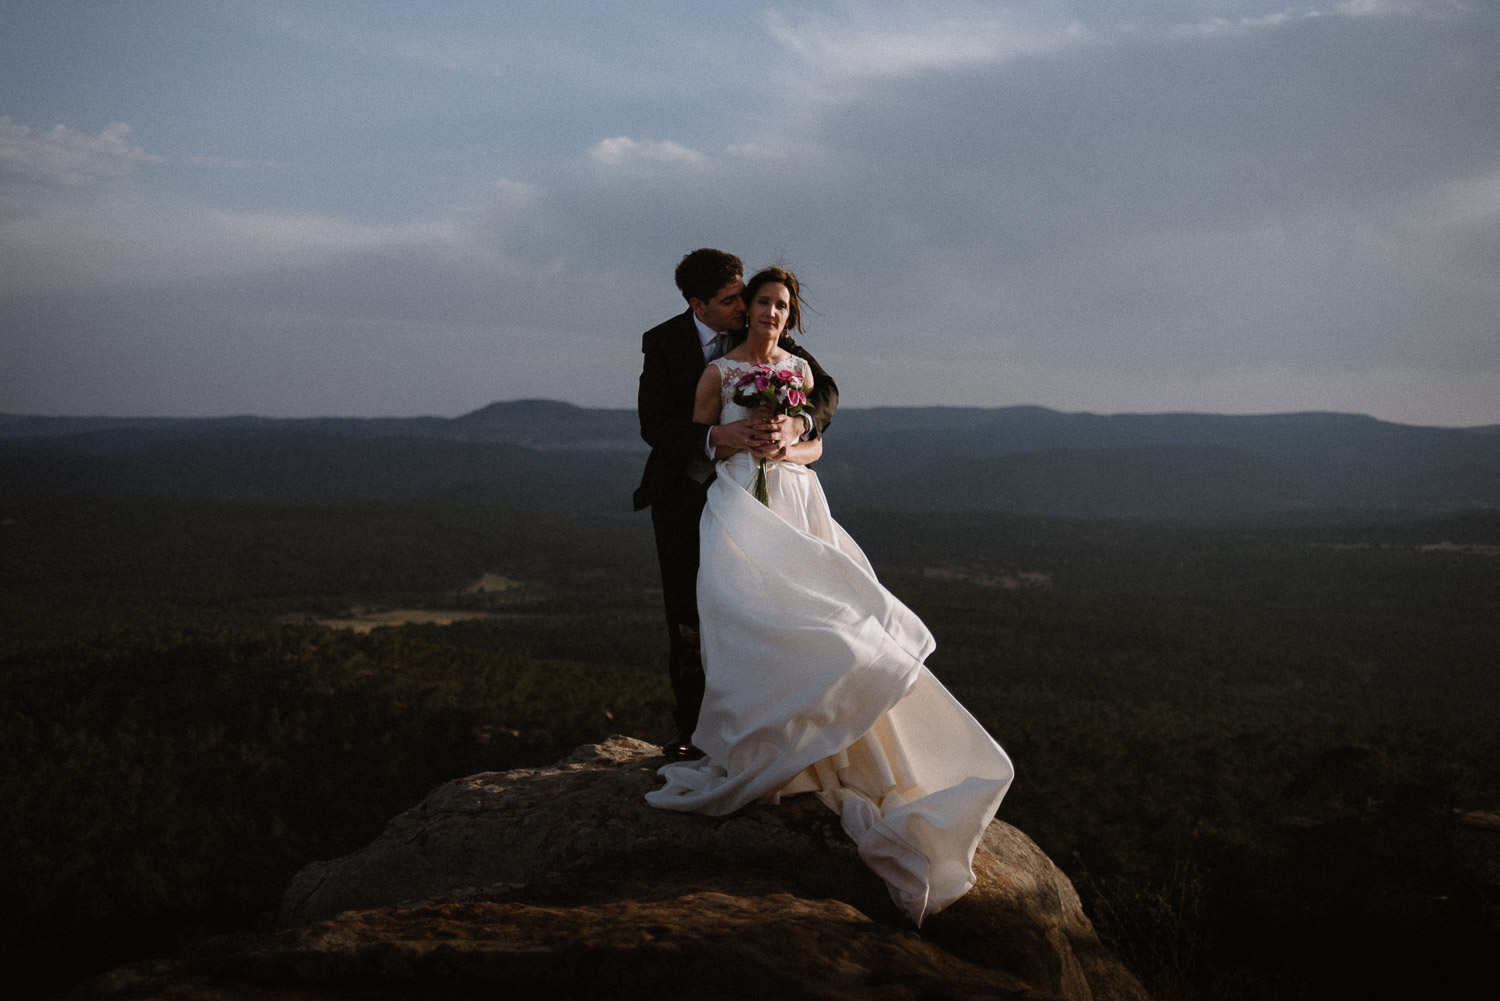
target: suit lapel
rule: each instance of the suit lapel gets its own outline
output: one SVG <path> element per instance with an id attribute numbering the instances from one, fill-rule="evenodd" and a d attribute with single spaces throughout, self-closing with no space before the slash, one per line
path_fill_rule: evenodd
<path id="1" fill-rule="evenodd" d="M 680 350 L 682 354 L 684 366 L 700 374 L 706 363 L 703 358 L 703 348 L 691 308 L 682 315 L 680 338 L 681 342 Z"/>

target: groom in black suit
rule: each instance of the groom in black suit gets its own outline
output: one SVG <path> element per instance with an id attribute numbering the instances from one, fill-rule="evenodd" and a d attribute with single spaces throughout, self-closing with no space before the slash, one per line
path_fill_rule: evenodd
<path id="1" fill-rule="evenodd" d="M 685 255 L 675 271 L 675 281 L 689 309 L 643 334 L 644 364 L 639 384 L 638 411 L 641 434 L 651 448 L 642 480 L 633 497 L 635 511 L 650 506 L 661 572 L 669 638 L 669 675 L 674 693 L 677 737 L 663 749 L 673 757 L 699 754 L 691 743 L 705 689 L 699 644 L 696 587 L 699 556 L 699 522 L 713 473 L 712 453 L 715 446 L 766 454 L 799 439 L 821 436 L 837 406 L 838 392 L 833 380 L 806 351 L 784 335 L 779 346 L 809 362 L 814 382 L 807 416 L 753 419 L 717 425 L 692 422 L 696 387 L 708 362 L 744 339 L 743 268 L 739 257 L 706 247 Z"/>

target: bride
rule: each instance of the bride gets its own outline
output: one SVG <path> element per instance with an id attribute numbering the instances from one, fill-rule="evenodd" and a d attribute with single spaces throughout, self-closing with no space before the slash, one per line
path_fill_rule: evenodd
<path id="1" fill-rule="evenodd" d="M 763 504 L 753 493 L 759 463 L 753 453 L 720 450 L 702 519 L 698 597 L 706 692 L 693 742 L 706 756 L 661 767 L 665 785 L 646 796 L 655 808 L 719 815 L 795 793 L 811 792 L 836 812 L 864 861 L 886 882 L 894 900 L 918 925 L 973 887 L 972 855 L 1010 784 L 1014 771 L 1004 751 L 923 665 L 936 643 L 921 621 L 878 582 L 864 553 L 832 518 L 816 475 L 808 466 L 822 454 L 822 439 L 785 445 L 765 462 L 769 501 Z M 754 276 L 742 292 L 749 316 L 746 341 L 706 367 L 698 387 L 693 421 L 712 424 L 748 418 L 752 412 L 734 402 L 736 380 L 757 364 L 792 370 L 809 390 L 813 381 L 804 361 L 777 346 L 784 329 L 800 329 L 799 286 L 793 273 L 772 267 Z"/>

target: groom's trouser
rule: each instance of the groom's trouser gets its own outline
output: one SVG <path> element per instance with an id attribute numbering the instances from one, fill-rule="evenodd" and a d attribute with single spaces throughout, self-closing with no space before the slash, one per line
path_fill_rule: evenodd
<path id="1" fill-rule="evenodd" d="M 704 692 L 705 681 L 698 636 L 699 623 L 696 588 L 699 559 L 699 525 L 708 487 L 685 477 L 679 484 L 652 502 L 651 513 L 660 567 L 669 640 L 668 670 L 675 701 L 674 714 L 680 737 L 688 738 L 696 727 Z"/>

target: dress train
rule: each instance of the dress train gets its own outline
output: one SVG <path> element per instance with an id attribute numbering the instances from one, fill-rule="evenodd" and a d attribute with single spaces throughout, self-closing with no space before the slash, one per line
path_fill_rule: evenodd
<path id="1" fill-rule="evenodd" d="M 707 754 L 702 760 L 670 763 L 659 770 L 666 785 L 647 794 L 648 803 L 664 809 L 724 816 L 754 801 L 775 802 L 783 795 L 812 792 L 837 813 L 862 858 L 886 883 L 894 901 L 919 925 L 973 887 L 972 855 L 1014 777 L 1007 754 L 924 666 L 936 643 L 921 620 L 879 583 L 863 551 L 832 518 L 815 471 L 789 462 L 768 462 L 769 508 L 752 495 L 757 462 L 743 452 L 719 463 L 702 517 L 698 595 L 706 690 L 693 742 Z"/>

